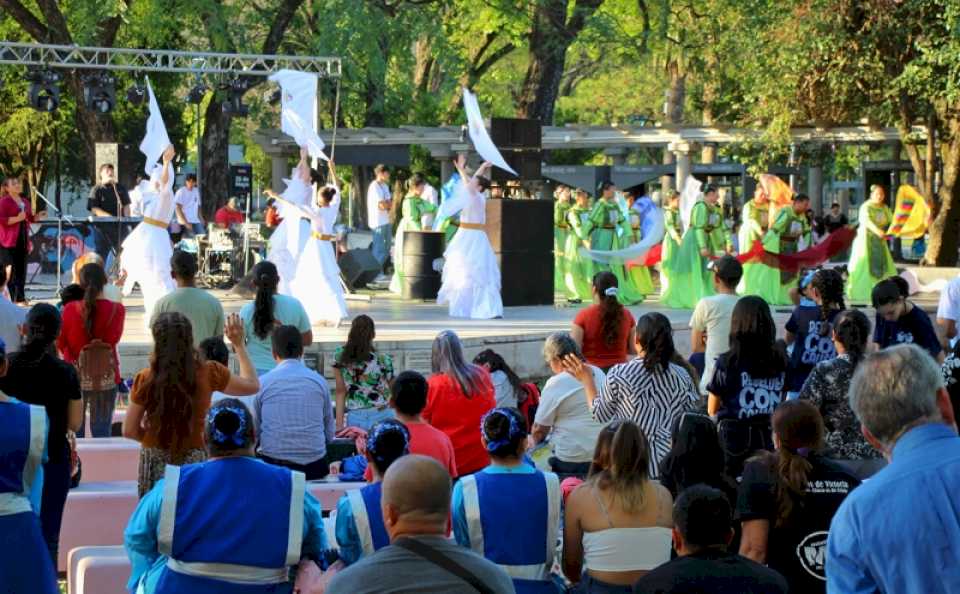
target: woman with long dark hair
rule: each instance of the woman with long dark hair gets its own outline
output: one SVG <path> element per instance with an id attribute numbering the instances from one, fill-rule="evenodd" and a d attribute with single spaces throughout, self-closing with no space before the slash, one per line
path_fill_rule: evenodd
<path id="1" fill-rule="evenodd" d="M 802 301 L 794 310 L 785 327 L 785 343 L 794 345 L 790 356 L 787 383 L 787 391 L 790 398 L 796 396 L 810 372 L 819 362 L 833 359 L 837 355 L 833 345 L 831 325 L 838 314 L 845 308 L 844 297 L 844 282 L 842 276 L 835 269 L 825 268 L 814 272 L 805 289 L 807 298 L 813 303 L 806 304 Z"/>
<path id="2" fill-rule="evenodd" d="M 631 313 L 618 301 L 619 285 L 617 277 L 611 271 L 601 271 L 594 275 L 592 285 L 594 304 L 581 310 L 574 319 L 570 333 L 580 348 L 587 362 L 606 372 L 615 365 L 626 362 L 629 355 L 636 354 L 634 329 L 635 321 Z"/>
<path id="3" fill-rule="evenodd" d="M 114 408 L 117 396 L 117 387 L 121 380 L 117 347 L 123 333 L 125 322 L 125 307 L 120 303 L 106 299 L 103 294 L 108 281 L 102 265 L 91 263 L 83 266 L 79 272 L 79 282 L 85 294 L 82 301 L 68 303 L 63 309 L 63 331 L 56 343 L 65 361 L 77 366 L 81 382 L 84 412 L 89 406 L 92 437 L 110 437 Z M 84 438 L 85 428 L 81 425 L 77 435 Z"/>
<path id="4" fill-rule="evenodd" d="M 721 490 L 731 500 L 735 502 L 737 483 L 723 473 L 723 453 L 720 444 L 716 426 L 710 418 L 700 413 L 688 412 L 679 416 L 674 423 L 671 449 L 661 462 L 661 482 L 675 498 L 686 488 L 702 483 Z"/>
<path id="5" fill-rule="evenodd" d="M 432 374 L 428 380 L 427 404 L 422 414 L 424 421 L 447 434 L 454 446 L 458 477 L 463 477 L 489 465 L 489 457 L 481 442 L 477 428 L 484 414 L 496 406 L 493 386 L 488 372 L 483 368 L 466 361 L 460 339 L 452 330 L 446 330 L 438 334 L 433 343 L 431 360 Z"/>
<path id="6" fill-rule="evenodd" d="M 489 372 L 494 386 L 497 406 L 503 408 L 517 408 L 526 400 L 527 392 L 522 386 L 522 381 L 519 377 L 499 354 L 491 349 L 482 350 L 474 359 L 473 363 L 482 367 Z"/>
<path id="7" fill-rule="evenodd" d="M 747 463 L 739 489 L 737 512 L 742 528 L 740 554 L 780 572 L 795 591 L 808 593 L 826 592 L 826 581 L 822 553 L 825 549 L 832 518 L 846 496 L 860 481 L 838 465 L 822 457 L 824 429 L 823 420 L 814 405 L 801 399 L 783 403 L 773 414 L 772 423 L 775 452 L 764 452 Z"/>
<path id="8" fill-rule="evenodd" d="M 239 314 L 243 322 L 244 330 L 251 359 L 259 376 L 277 366 L 272 353 L 272 333 L 275 327 L 282 325 L 291 325 L 297 327 L 303 335 L 303 347 L 307 347 L 314 341 L 309 316 L 300 301 L 290 296 L 277 294 L 280 279 L 277 267 L 271 261 L 262 261 L 255 265 L 252 271 L 253 282 L 256 292 L 254 301 L 244 305 Z"/>
<path id="9" fill-rule="evenodd" d="M 10 300 L 20 305 L 26 305 L 25 288 L 29 230 L 31 224 L 45 216 L 45 212 L 32 213 L 30 201 L 22 197 L 22 185 L 20 179 L 15 177 L 7 177 L 0 186 L 0 266 L 6 267 Z"/>
<path id="10" fill-rule="evenodd" d="M 229 316 L 226 325 L 226 334 L 234 349 L 240 369 L 240 376 L 235 376 L 222 364 L 212 361 L 201 362 L 193 343 L 192 329 L 189 320 L 180 313 L 166 312 L 157 317 L 151 329 L 154 344 L 149 367 L 136 374 L 130 397 L 130 403 L 123 426 L 123 436 L 141 442 L 138 489 L 141 498 L 163 476 L 166 465 L 180 465 L 203 461 L 205 457 L 203 437 L 204 420 L 211 403 L 212 392 L 220 392 L 232 396 L 244 396 L 256 393 L 260 386 L 254 367 L 247 352 L 242 321 L 236 314 Z"/>
<path id="11" fill-rule="evenodd" d="M 358 315 L 352 322 L 346 344 L 337 348 L 334 354 L 334 364 L 336 411 L 336 427 L 338 431 L 348 425 L 367 430 L 381 420 L 393 417 L 393 410 L 389 407 L 390 385 L 394 375 L 393 359 L 388 354 L 378 352 L 374 345 L 376 333 L 373 319 L 366 315 Z"/>

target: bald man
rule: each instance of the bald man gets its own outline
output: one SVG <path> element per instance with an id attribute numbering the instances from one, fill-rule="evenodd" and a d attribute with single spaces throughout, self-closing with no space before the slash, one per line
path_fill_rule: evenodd
<path id="1" fill-rule="evenodd" d="M 516 592 L 511 579 L 500 567 L 467 549 L 459 546 L 447 538 L 447 525 L 450 511 L 451 481 L 447 470 L 431 457 L 408 454 L 392 464 L 384 477 L 381 502 L 383 519 L 391 544 L 334 576 L 327 590 L 329 594 L 453 592 L 510 593 Z M 435 558 L 448 566 L 444 567 L 430 558 Z"/>

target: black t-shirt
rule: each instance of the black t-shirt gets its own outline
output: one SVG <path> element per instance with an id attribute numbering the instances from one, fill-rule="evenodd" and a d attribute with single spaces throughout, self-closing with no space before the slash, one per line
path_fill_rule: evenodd
<path id="1" fill-rule="evenodd" d="M 708 550 L 677 558 L 651 571 L 634 584 L 633 593 L 638 594 L 786 594 L 789 590 L 787 582 L 783 576 L 771 569 L 739 555 L 716 550 Z"/>
<path id="2" fill-rule="evenodd" d="M 935 358 L 941 353 L 942 347 L 927 313 L 920 308 L 914 305 L 909 312 L 892 322 L 887 321 L 877 314 L 874 335 L 874 341 L 882 348 L 898 344 L 913 343 L 927 351 Z"/>
<path id="3" fill-rule="evenodd" d="M 776 527 L 778 505 L 776 495 L 777 482 L 774 469 L 767 459 L 751 461 L 745 466 L 737 502 L 737 514 L 741 522 L 760 519 L 769 521 L 767 549 L 767 565 L 782 574 L 795 592 L 825 592 L 825 563 L 827 539 L 832 518 L 848 493 L 860 483 L 858 479 L 834 463 L 814 454 L 808 458 L 812 466 L 808 479 L 808 486 L 801 504 L 796 506 L 785 526 Z"/>
<path id="4" fill-rule="evenodd" d="M 759 415 L 770 415 L 782 400 L 785 386 L 785 371 L 771 377 L 755 377 L 741 366 L 731 367 L 728 353 L 724 353 L 717 358 L 712 379 L 707 386 L 707 391 L 716 396 L 722 401 L 717 414 L 718 420 L 729 419 L 746 419 Z"/>
<path id="5" fill-rule="evenodd" d="M 821 310 L 819 306 L 810 306 L 800 305 L 795 308 L 785 327 L 787 331 L 795 335 L 792 352 L 790 357 L 788 377 L 788 391 L 799 392 L 812 369 L 818 362 L 834 359 L 837 355 L 830 330 L 824 335 L 820 332 L 824 323 L 821 319 Z M 829 312 L 826 324 L 830 326 L 841 311 L 837 309 Z"/>
<path id="6" fill-rule="evenodd" d="M 8 372 L 4 377 L 0 377 L 0 389 L 6 394 L 26 403 L 45 407 L 49 420 L 48 457 L 50 462 L 65 462 L 67 442 L 66 438 L 67 428 L 68 401 L 82 399 L 78 376 L 73 366 L 47 353 L 40 355 L 21 351 L 8 356 Z"/>
<path id="7" fill-rule="evenodd" d="M 120 216 L 120 208 L 117 207 L 117 196 L 119 196 L 122 207 L 131 204 L 127 190 L 122 184 L 118 184 L 108 185 L 98 184 L 91 189 L 88 199 L 87 209 L 92 212 L 94 208 L 99 208 L 109 213 L 113 216 Z"/>
<path id="8" fill-rule="evenodd" d="M 824 224 L 828 233 L 831 233 L 848 224 L 848 220 L 846 215 L 842 213 L 834 217 L 831 212 L 823 217 Z"/>

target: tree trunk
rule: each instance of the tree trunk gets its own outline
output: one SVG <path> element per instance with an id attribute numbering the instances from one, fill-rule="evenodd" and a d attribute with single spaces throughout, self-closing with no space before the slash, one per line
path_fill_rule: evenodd
<path id="1" fill-rule="evenodd" d="M 212 222 L 216 210 L 229 199 L 229 140 L 230 118 L 222 112 L 222 102 L 216 95 L 210 102 L 204 114 L 204 128 L 201 142 L 202 160 L 202 208 L 205 219 Z"/>
<path id="2" fill-rule="evenodd" d="M 683 121 L 683 112 L 685 97 L 685 75 L 681 71 L 679 62 L 675 59 L 671 59 L 668 63 L 666 68 L 669 79 L 668 89 L 666 94 L 665 121 L 666 125 L 680 125 Z M 669 192 L 673 191 L 676 183 L 673 177 L 665 176 L 661 178 L 661 189 L 664 201 L 669 196 Z M 666 147 L 663 153 L 663 165 L 676 163 L 674 154 Z"/>
<path id="3" fill-rule="evenodd" d="M 943 164 L 942 182 L 938 194 L 939 209 L 929 230 L 929 241 L 924 260 L 926 264 L 938 266 L 956 266 L 960 235 L 957 231 L 960 227 L 960 179 L 960 120 L 951 118 L 950 120 L 944 119 L 944 123 L 948 128 L 946 135 L 941 140 L 941 157 Z"/>

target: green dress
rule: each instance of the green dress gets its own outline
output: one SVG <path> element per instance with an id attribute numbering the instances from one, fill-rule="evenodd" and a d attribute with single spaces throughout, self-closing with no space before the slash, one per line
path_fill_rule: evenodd
<path id="1" fill-rule="evenodd" d="M 401 293 L 403 284 L 403 257 L 404 231 L 417 231 L 422 230 L 422 215 L 436 211 L 437 207 L 415 195 L 409 195 L 404 198 L 401 211 L 402 217 L 398 223 L 394 243 L 393 261 L 394 265 L 394 273 L 391 279 L 389 290 L 395 293 Z"/>
<path id="2" fill-rule="evenodd" d="M 808 218 L 803 214 L 797 214 L 790 206 L 782 208 L 778 213 L 775 220 L 764 236 L 763 243 L 766 252 L 781 254 L 797 253 L 801 237 L 809 246 L 811 237 L 811 229 Z M 790 289 L 797 285 L 798 277 L 796 273 L 788 273 L 758 263 L 757 266 L 761 266 L 772 272 L 766 272 L 764 277 L 766 284 L 757 288 L 760 292 L 752 293 L 762 296 L 770 305 L 790 305 L 792 302 L 789 295 Z"/>
<path id="3" fill-rule="evenodd" d="M 728 249 L 732 249 L 732 241 L 729 231 L 723 223 L 722 209 L 719 205 L 712 206 L 700 200 L 692 207 L 689 227 L 684 235 L 678 251 L 672 261 L 669 282 L 661 297 L 661 302 L 668 307 L 682 309 L 693 309 L 702 297 L 714 294 L 713 283 L 713 272 L 707 269 L 708 260 L 722 256 Z M 709 251 L 709 257 L 704 257 L 700 252 L 705 249 Z"/>
<path id="4" fill-rule="evenodd" d="M 645 266 L 638 266 L 628 267 L 624 265 L 626 284 L 628 288 L 628 294 L 633 293 L 642 301 L 646 296 L 655 292 L 649 268 Z M 627 239 L 624 243 L 628 246 L 642 241 L 641 222 L 641 214 L 631 208 L 624 224 Z"/>
<path id="5" fill-rule="evenodd" d="M 679 210 L 667 207 L 664 211 L 664 236 L 661 246 L 660 274 L 661 296 L 661 301 L 667 292 L 676 267 L 676 263 L 683 234 L 682 225 Z"/>
<path id="6" fill-rule="evenodd" d="M 612 200 L 602 198 L 597 200 L 590 213 L 589 218 L 592 226 L 591 241 L 591 249 L 598 251 L 615 251 L 627 246 L 629 243 L 626 236 L 629 228 L 629 224 L 620 206 Z M 594 272 L 605 271 L 613 272 L 617 278 L 619 287 L 618 300 L 622 303 L 627 305 L 637 303 L 643 300 L 643 295 L 630 281 L 627 277 L 623 262 L 618 259 L 611 259 L 609 263 L 593 261 Z"/>
<path id="7" fill-rule="evenodd" d="M 737 288 L 737 292 L 742 295 L 759 295 L 770 303 L 770 297 L 779 294 L 780 274 L 778 270 L 757 262 L 743 264 L 743 275 L 740 283 Z M 756 241 L 764 238 L 769 226 L 769 203 L 761 205 L 757 204 L 755 200 L 750 200 L 744 205 L 742 213 L 742 224 L 738 235 L 740 253 L 746 253 L 752 249 Z"/>
<path id="8" fill-rule="evenodd" d="M 554 254 L 555 258 L 554 269 L 554 274 L 555 292 L 563 293 L 566 298 L 576 298 L 576 296 L 568 293 L 565 289 L 565 273 L 564 268 L 566 261 L 564 255 L 564 250 L 566 245 L 570 227 L 567 221 L 567 214 L 571 207 L 569 201 L 564 202 L 557 199 L 554 205 Z"/>
<path id="9" fill-rule="evenodd" d="M 592 278 L 594 273 L 592 260 L 580 254 L 580 248 L 587 247 L 592 229 L 589 218 L 590 209 L 574 205 L 567 211 L 566 220 L 569 228 L 563 252 L 564 292 L 568 299 L 577 299 L 589 302 L 592 298 Z"/>
<path id="10" fill-rule="evenodd" d="M 870 303 L 872 290 L 875 284 L 884 279 L 897 274 L 895 265 L 884 236 L 893 218 L 891 210 L 885 205 L 878 205 L 868 201 L 860 207 L 858 217 L 859 224 L 856 237 L 853 243 L 849 263 L 849 274 L 846 289 L 846 295 L 849 300 L 859 303 Z"/>

